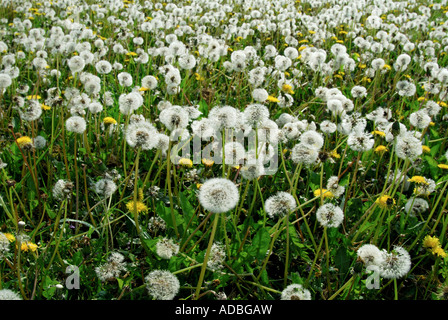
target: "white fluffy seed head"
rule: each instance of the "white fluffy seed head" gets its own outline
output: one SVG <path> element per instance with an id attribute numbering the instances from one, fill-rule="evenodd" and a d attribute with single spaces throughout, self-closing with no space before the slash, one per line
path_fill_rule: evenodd
<path id="1" fill-rule="evenodd" d="M 156 247 L 156 252 L 158 256 L 164 259 L 169 259 L 177 254 L 179 250 L 179 245 L 175 244 L 173 240 L 168 238 L 162 238 L 157 242 Z"/>
<path id="2" fill-rule="evenodd" d="M 291 158 L 294 163 L 299 164 L 311 165 L 315 163 L 317 160 L 319 154 L 317 149 L 316 151 L 316 149 L 302 143 L 300 143 L 295 145 L 291 151 Z"/>
<path id="3" fill-rule="evenodd" d="M 146 285 L 149 295 L 158 300 L 173 300 L 177 294 L 180 288 L 180 283 L 176 276 L 170 272 L 166 270 L 154 270 L 148 274 L 145 278 Z"/>
<path id="4" fill-rule="evenodd" d="M 311 300 L 311 295 L 309 290 L 305 289 L 302 285 L 298 284 L 290 284 L 282 291 L 281 296 L 281 300 Z"/>
<path id="5" fill-rule="evenodd" d="M 360 260 L 367 266 L 370 265 L 380 265 L 382 262 L 383 257 L 380 249 L 374 245 L 370 244 L 365 244 L 360 247 L 357 251 L 357 255 Z"/>
<path id="6" fill-rule="evenodd" d="M 183 129 L 187 127 L 189 120 L 189 114 L 185 109 L 180 106 L 175 105 L 162 110 L 159 116 L 160 122 L 162 122 L 166 127 L 170 131 L 178 129 Z"/>
<path id="7" fill-rule="evenodd" d="M 379 266 L 380 270 L 380 277 L 387 279 L 397 279 L 402 277 L 408 273 L 411 267 L 411 259 L 409 254 L 406 249 L 400 246 L 395 246 L 392 252 L 390 254 L 383 249 L 382 254 L 383 260 Z"/>
<path id="8" fill-rule="evenodd" d="M 86 123 L 85 119 L 79 116 L 72 116 L 66 120 L 66 127 L 67 131 L 82 134 L 86 129 Z"/>
<path id="9" fill-rule="evenodd" d="M 296 202 L 294 198 L 290 193 L 280 191 L 271 196 L 266 200 L 265 205 L 266 212 L 271 219 L 278 215 L 282 216 L 293 210 L 296 206 Z"/>
<path id="10" fill-rule="evenodd" d="M 321 134 L 313 130 L 309 130 L 305 132 L 300 136 L 300 142 L 310 147 L 311 148 L 318 150 L 322 148 L 324 143 L 324 140 Z"/>
<path id="11" fill-rule="evenodd" d="M 316 217 L 320 224 L 324 227 L 337 227 L 343 222 L 344 216 L 342 210 L 338 207 L 330 203 L 328 203 L 319 207 L 319 208 L 316 213 Z"/>
<path id="12" fill-rule="evenodd" d="M 22 297 L 17 293 L 9 289 L 3 289 L 1 290 L 0 291 L 0 300 L 22 300 Z"/>
<path id="13" fill-rule="evenodd" d="M 213 178 L 206 181 L 200 188 L 198 198 L 201 205 L 208 211 L 215 213 L 220 213 L 227 212 L 233 209 L 237 204 L 239 200 L 239 193 L 238 189 L 235 184 L 231 181 L 225 178 Z"/>

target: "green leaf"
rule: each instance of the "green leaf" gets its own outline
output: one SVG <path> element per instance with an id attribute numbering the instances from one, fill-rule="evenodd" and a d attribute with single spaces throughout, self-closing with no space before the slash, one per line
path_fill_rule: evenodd
<path id="1" fill-rule="evenodd" d="M 339 270 L 339 274 L 341 275 L 345 275 L 348 271 L 350 266 L 351 260 L 349 256 L 345 247 L 339 247 L 337 251 L 336 252 L 334 259 L 335 263 L 335 267 Z"/>
<path id="2" fill-rule="evenodd" d="M 122 289 L 124 281 L 122 279 L 118 278 L 117 277 L 117 281 L 119 286 L 120 291 Z"/>
<path id="3" fill-rule="evenodd" d="M 159 216 L 166 222 L 168 227 L 174 228 L 174 225 L 171 212 L 171 208 L 169 207 L 165 207 L 163 203 L 163 202 L 160 201 L 157 205 L 156 211 Z M 184 220 L 177 210 L 173 209 L 175 220 L 176 226 L 178 227 L 184 224 Z"/>
<path id="4" fill-rule="evenodd" d="M 266 228 L 261 228 L 255 235 L 252 240 L 251 244 L 247 246 L 247 253 L 253 257 L 259 260 L 261 260 L 265 257 L 266 253 L 269 248 L 270 241 L 271 239 L 269 233 Z"/>
<path id="5" fill-rule="evenodd" d="M 435 160 L 430 156 L 425 156 L 425 160 L 426 160 L 429 166 L 430 171 L 433 178 L 437 179 L 439 174 L 439 170 L 437 161 Z"/>
<path id="6" fill-rule="evenodd" d="M 181 192 L 180 195 L 180 204 L 182 209 L 183 215 L 185 218 L 184 220 L 188 223 L 194 214 L 195 211 L 193 207 L 188 200 L 184 192 Z"/>
<path id="7" fill-rule="evenodd" d="M 209 108 L 208 104 L 204 101 L 206 100 L 201 99 L 199 103 L 199 107 L 198 109 L 201 113 L 202 111 L 203 116 L 206 117 L 208 116 Z"/>
<path id="8" fill-rule="evenodd" d="M 73 264 L 78 266 L 82 263 L 83 259 L 82 251 L 78 251 L 74 253 L 72 258 L 72 262 Z"/>

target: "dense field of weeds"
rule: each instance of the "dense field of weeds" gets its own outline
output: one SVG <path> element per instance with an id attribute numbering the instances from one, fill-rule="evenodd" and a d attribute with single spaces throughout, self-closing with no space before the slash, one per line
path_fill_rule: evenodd
<path id="1" fill-rule="evenodd" d="M 448 292 L 447 245 L 448 159 L 447 146 L 448 68 L 448 1 L 336 0 L 251 0 L 134 1 L 130 0 L 7 0 L 0 3 L 0 299 L 45 300 L 49 299 L 110 300 L 359 300 L 421 300 L 446 299 Z"/>

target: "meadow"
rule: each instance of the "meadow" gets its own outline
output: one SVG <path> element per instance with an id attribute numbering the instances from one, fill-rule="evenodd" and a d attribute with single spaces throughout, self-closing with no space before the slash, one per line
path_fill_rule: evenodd
<path id="1" fill-rule="evenodd" d="M 448 132 L 448 1 L 336 0 L 198 0 L 162 1 L 112 0 L 9 0 L 0 2 L 0 300 L 446 300 L 448 293 L 447 243 Z"/>

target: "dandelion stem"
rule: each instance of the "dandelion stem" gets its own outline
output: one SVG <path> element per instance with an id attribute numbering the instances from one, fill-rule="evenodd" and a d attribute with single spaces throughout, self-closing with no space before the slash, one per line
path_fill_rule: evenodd
<path id="1" fill-rule="evenodd" d="M 139 147 L 137 150 L 137 154 L 135 162 L 135 173 L 134 192 L 134 211 L 133 209 L 134 220 L 137 232 L 140 237 L 140 235 L 141 231 L 138 219 L 137 201 L 138 193 L 138 177 L 139 161 L 141 148 Z"/>
<path id="2" fill-rule="evenodd" d="M 167 153 L 166 167 L 167 171 L 167 175 L 166 180 L 169 198 L 170 206 L 171 217 L 172 221 L 175 231 L 176 235 L 178 238 L 180 237 L 178 229 L 174 212 L 174 208 L 172 192 L 171 187 L 171 162 L 170 155 L 171 143 L 170 141 Z"/>
<path id="3" fill-rule="evenodd" d="M 219 217 L 219 213 L 216 213 L 214 218 L 212 231 L 210 237 L 208 245 L 202 266 L 200 275 L 198 283 L 196 288 L 195 299 L 196 301 L 199 297 L 199 295 L 204 278 L 205 273 L 210 254 L 211 248 L 212 247 L 217 228 Z"/>

